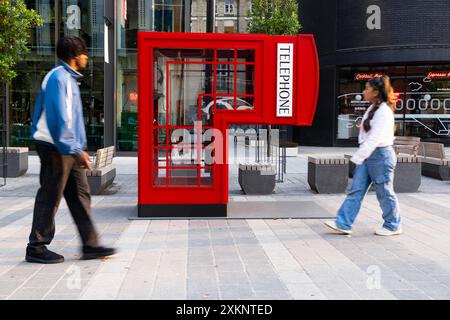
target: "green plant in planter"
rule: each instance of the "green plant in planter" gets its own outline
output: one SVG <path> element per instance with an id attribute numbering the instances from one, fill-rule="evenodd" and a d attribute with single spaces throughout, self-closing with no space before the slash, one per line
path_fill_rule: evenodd
<path id="1" fill-rule="evenodd" d="M 31 30 L 43 23 L 42 19 L 33 9 L 28 9 L 22 0 L 0 0 L 0 82 L 8 83 L 17 75 L 13 67 L 22 59 L 25 54 L 29 52 L 27 44 Z"/>

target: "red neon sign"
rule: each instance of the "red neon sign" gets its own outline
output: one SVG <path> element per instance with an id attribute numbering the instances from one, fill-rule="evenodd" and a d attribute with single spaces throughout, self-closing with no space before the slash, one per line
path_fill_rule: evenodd
<path id="1" fill-rule="evenodd" d="M 356 73 L 355 76 L 355 80 L 368 80 L 374 78 L 381 78 L 383 75 L 379 73 Z"/>
<path id="2" fill-rule="evenodd" d="M 135 92 L 130 92 L 128 96 L 128 99 L 133 102 L 136 102 L 138 99 L 138 94 Z"/>
<path id="3" fill-rule="evenodd" d="M 427 77 L 431 79 L 441 79 L 450 78 L 450 71 L 432 71 L 428 73 Z"/>

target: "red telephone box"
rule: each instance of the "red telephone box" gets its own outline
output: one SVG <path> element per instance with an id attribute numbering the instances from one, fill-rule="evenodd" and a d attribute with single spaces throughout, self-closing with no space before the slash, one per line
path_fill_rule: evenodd
<path id="1" fill-rule="evenodd" d="M 138 140 L 138 215 L 142 217 L 199 217 L 226 216 L 228 199 L 228 135 L 226 131 L 230 124 L 260 124 L 308 126 L 312 124 L 317 100 L 319 75 L 317 54 L 313 35 L 275 36 L 248 34 L 225 34 L 140 32 L 138 36 L 138 81 L 139 85 Z"/>

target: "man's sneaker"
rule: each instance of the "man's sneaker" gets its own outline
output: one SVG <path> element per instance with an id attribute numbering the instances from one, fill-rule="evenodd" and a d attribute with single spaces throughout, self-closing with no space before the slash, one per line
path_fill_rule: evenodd
<path id="1" fill-rule="evenodd" d="M 44 246 L 45 247 L 39 248 L 35 248 L 27 247 L 25 260 L 28 262 L 34 263 L 51 264 L 60 263 L 64 262 L 64 258 L 63 256 L 49 250 Z"/>
<path id="2" fill-rule="evenodd" d="M 116 253 L 116 251 L 114 248 L 102 247 L 103 246 L 95 247 L 83 246 L 83 254 L 81 259 L 85 260 L 94 259 L 100 258 L 112 255 Z"/>
<path id="3" fill-rule="evenodd" d="M 396 231 L 392 231 L 385 228 L 380 228 L 375 231 L 375 234 L 381 236 L 387 236 L 400 235 L 402 233 L 402 229 L 400 228 L 399 227 Z"/>
<path id="4" fill-rule="evenodd" d="M 352 231 L 350 230 L 346 230 L 339 228 L 336 224 L 335 220 L 330 220 L 325 222 L 325 225 L 337 232 L 341 234 L 348 234 L 348 235 L 352 233 Z"/>

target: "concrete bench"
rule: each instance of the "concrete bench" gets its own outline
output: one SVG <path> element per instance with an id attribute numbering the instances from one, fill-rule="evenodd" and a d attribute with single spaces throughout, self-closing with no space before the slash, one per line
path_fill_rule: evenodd
<path id="1" fill-rule="evenodd" d="M 9 147 L 6 150 L 6 159 L 7 163 L 6 172 L 6 177 L 11 178 L 18 177 L 23 175 L 27 172 L 28 168 L 28 154 L 29 148 Z M 4 157 L 3 148 L 0 148 L 0 177 L 4 177 L 4 172 L 3 165 Z"/>
<path id="2" fill-rule="evenodd" d="M 394 191 L 398 193 L 411 192 L 417 192 L 420 186 L 421 182 L 421 159 L 418 157 L 405 154 L 397 154 L 397 161 L 395 170 L 394 175 Z M 353 173 L 356 167 L 354 163 L 350 161 L 351 155 L 345 154 L 344 157 L 349 160 L 349 177 L 353 179 Z"/>
<path id="3" fill-rule="evenodd" d="M 308 157 L 308 183 L 311 189 L 319 193 L 344 193 L 346 190 L 348 182 L 349 166 L 349 160 L 343 157 L 335 157 L 337 156 L 329 157 L 322 156 L 318 157 Z"/>
<path id="4" fill-rule="evenodd" d="M 87 170 L 86 173 L 91 193 L 91 194 L 98 195 L 109 186 L 111 185 L 115 178 L 116 174 L 116 169 L 112 162 L 114 154 L 114 146 L 113 146 L 97 150 L 92 171 Z"/>
<path id="5" fill-rule="evenodd" d="M 398 193 L 413 192 L 417 192 L 421 184 L 421 170 L 422 166 L 421 159 L 415 156 L 411 156 L 399 154 L 397 157 L 397 162 L 394 174 L 394 191 Z"/>
<path id="6" fill-rule="evenodd" d="M 410 155 L 417 156 L 420 144 L 420 137 L 406 136 L 396 136 L 394 140 L 394 144 L 393 147 L 397 155 L 398 154 L 406 154 Z"/>
<path id="7" fill-rule="evenodd" d="M 418 156 L 422 162 L 422 175 L 429 177 L 435 178 L 441 180 L 446 181 L 450 180 L 450 158 L 446 158 L 445 154 L 444 145 L 440 143 L 421 142 L 419 147 Z"/>
<path id="8" fill-rule="evenodd" d="M 286 149 L 286 157 L 297 157 L 298 155 L 298 143 L 289 141 L 285 142 L 280 142 L 279 146 Z"/>
<path id="9" fill-rule="evenodd" d="M 270 194 L 274 191 L 275 187 L 275 181 L 276 171 L 275 166 L 269 163 L 244 163 L 239 165 L 239 171 L 238 180 L 241 187 L 245 194 L 262 195 L 266 194 Z"/>

